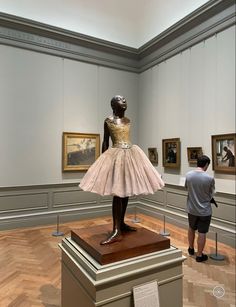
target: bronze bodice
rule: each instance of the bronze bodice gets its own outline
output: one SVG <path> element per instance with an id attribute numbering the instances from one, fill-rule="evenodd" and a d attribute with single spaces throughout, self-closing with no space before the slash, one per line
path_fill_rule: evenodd
<path id="1" fill-rule="evenodd" d="M 125 148 L 131 148 L 132 144 L 131 144 L 129 135 L 130 133 L 130 121 L 121 121 L 116 123 L 113 119 L 109 119 L 109 117 L 106 121 L 106 122 L 108 126 L 109 130 L 113 145 L 113 146 L 111 147 L 127 149 Z"/>

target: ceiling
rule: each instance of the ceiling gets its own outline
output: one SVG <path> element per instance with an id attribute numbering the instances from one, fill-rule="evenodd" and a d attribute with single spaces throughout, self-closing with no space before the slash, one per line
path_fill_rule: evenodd
<path id="1" fill-rule="evenodd" d="M 62 28 L 113 42 L 132 47 L 138 48 L 204 4 L 210 1 L 202 0 L 32 0 L 0 0 L 0 11 L 6 13 L 33 20 Z"/>

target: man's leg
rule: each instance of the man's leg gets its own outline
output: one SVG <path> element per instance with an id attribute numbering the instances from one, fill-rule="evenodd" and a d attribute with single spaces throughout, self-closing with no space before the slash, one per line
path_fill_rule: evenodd
<path id="1" fill-rule="evenodd" d="M 198 248 L 196 257 L 196 261 L 199 262 L 206 261 L 208 258 L 208 256 L 203 253 L 206 241 L 206 235 L 209 229 L 211 218 L 211 216 L 201 216 L 200 218 L 199 216 L 198 231 L 198 238 L 197 242 Z"/>
<path id="2" fill-rule="evenodd" d="M 198 217 L 194 215 L 188 213 L 188 221 L 189 225 L 188 232 L 188 237 L 189 247 L 188 251 L 190 255 L 194 255 L 194 246 L 195 236 L 195 232 L 197 228 L 198 221 Z"/>
<path id="3" fill-rule="evenodd" d="M 197 242 L 198 248 L 196 257 L 196 261 L 198 262 L 202 262 L 208 260 L 208 256 L 207 255 L 203 253 L 203 250 L 205 246 L 206 240 L 206 233 L 200 233 L 199 231 L 198 235 L 198 239 Z"/>
<path id="4" fill-rule="evenodd" d="M 206 233 L 198 233 L 198 237 L 197 244 L 198 245 L 197 256 L 198 257 L 202 256 L 202 253 L 204 249 L 206 241 Z"/>
<path id="5" fill-rule="evenodd" d="M 193 249 L 194 247 L 195 234 L 195 230 L 190 227 L 189 226 L 188 232 L 188 236 L 189 248 Z"/>

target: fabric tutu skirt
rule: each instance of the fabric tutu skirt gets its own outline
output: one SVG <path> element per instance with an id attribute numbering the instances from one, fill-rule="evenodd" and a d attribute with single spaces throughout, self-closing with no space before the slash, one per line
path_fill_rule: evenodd
<path id="1" fill-rule="evenodd" d="M 102 195 L 113 195 L 121 197 L 126 197 L 143 194 L 152 194 L 163 187 L 164 183 L 159 174 L 153 166 L 143 151 L 136 145 L 132 145 L 132 147 L 127 149 L 117 148 L 110 148 L 103 153 L 91 166 L 81 181 L 79 187 L 85 191 L 93 192 Z"/>

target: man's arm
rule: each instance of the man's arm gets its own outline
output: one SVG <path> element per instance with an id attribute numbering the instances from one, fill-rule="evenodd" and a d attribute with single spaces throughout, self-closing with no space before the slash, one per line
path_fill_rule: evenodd
<path id="1" fill-rule="evenodd" d="M 187 183 L 187 176 L 185 179 L 185 188 L 187 189 L 188 188 Z"/>
<path id="2" fill-rule="evenodd" d="M 215 180 L 216 179 L 212 178 L 211 189 L 211 196 L 213 197 L 215 193 Z"/>
<path id="3" fill-rule="evenodd" d="M 214 198 L 212 196 L 212 200 L 211 198 L 210 203 L 213 203 L 217 208 L 218 206 Z"/>
<path id="4" fill-rule="evenodd" d="M 214 198 L 213 197 L 215 193 L 215 181 L 213 177 L 212 181 L 211 190 L 212 188 L 211 193 L 211 195 L 212 197 L 210 201 L 212 203 L 217 207 L 218 207 L 218 206 Z"/>

